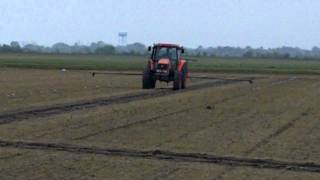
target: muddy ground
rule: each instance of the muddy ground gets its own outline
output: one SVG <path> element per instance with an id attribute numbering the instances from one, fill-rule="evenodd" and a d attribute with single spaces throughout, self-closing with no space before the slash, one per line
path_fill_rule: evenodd
<path id="1" fill-rule="evenodd" d="M 13 69 L 1 70 L 0 112 L 0 179 L 44 179 L 48 178 L 59 179 L 233 179 L 320 179 L 320 138 L 319 107 L 320 83 L 319 76 L 292 75 L 224 74 L 207 74 L 212 77 L 221 77 L 231 79 L 253 79 L 254 83 L 220 80 L 192 80 L 187 90 L 175 92 L 165 84 L 160 84 L 156 90 L 140 90 L 141 77 L 127 76 L 99 76 L 94 78 L 86 71 L 23 70 Z"/>

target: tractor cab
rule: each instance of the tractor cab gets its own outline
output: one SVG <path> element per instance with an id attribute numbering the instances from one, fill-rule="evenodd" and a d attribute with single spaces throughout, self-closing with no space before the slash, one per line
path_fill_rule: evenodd
<path id="1" fill-rule="evenodd" d="M 147 49 L 150 51 L 152 51 L 151 58 L 151 59 L 155 60 L 159 60 L 161 58 L 169 58 L 175 60 L 177 60 L 182 52 L 183 54 L 184 52 L 184 51 L 183 47 L 177 45 L 171 44 L 155 44 L 152 48 L 151 46 Z"/>
<path id="2" fill-rule="evenodd" d="M 162 59 L 168 59 L 172 64 L 176 64 L 177 61 L 179 57 L 177 48 L 171 47 L 163 47 L 159 46 L 155 48 L 154 48 L 152 53 L 151 58 L 152 59 L 158 62 Z"/>
<path id="3" fill-rule="evenodd" d="M 143 84 L 144 89 L 154 88 L 157 80 L 167 82 L 167 83 L 172 81 L 177 82 L 173 89 L 185 88 L 185 80 L 187 76 L 187 62 L 181 58 L 181 54 L 184 53 L 184 48 L 178 45 L 170 44 L 156 44 L 152 47 L 149 47 L 148 50 L 151 51 L 151 55 L 148 64 L 147 68 L 144 73 Z"/>
<path id="4" fill-rule="evenodd" d="M 183 47 L 177 45 L 171 44 L 156 44 L 152 47 L 154 48 L 149 47 L 149 51 L 152 51 L 150 59 L 152 60 L 155 67 L 153 67 L 154 69 L 152 70 L 157 71 L 160 73 L 171 73 L 178 68 L 179 60 L 181 57 L 181 53 L 185 52 L 184 51 Z"/>

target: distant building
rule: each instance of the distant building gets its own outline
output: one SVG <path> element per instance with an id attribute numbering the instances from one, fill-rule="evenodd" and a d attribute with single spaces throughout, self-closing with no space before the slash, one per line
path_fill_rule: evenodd
<path id="1" fill-rule="evenodd" d="M 128 33 L 126 32 L 119 32 L 118 35 L 119 41 L 119 45 L 122 46 L 126 46 L 127 45 L 127 41 Z"/>

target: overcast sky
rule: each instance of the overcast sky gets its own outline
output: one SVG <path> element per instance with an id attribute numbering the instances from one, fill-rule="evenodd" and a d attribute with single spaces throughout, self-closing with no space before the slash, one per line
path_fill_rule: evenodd
<path id="1" fill-rule="evenodd" d="M 0 43 L 7 43 L 13 40 L 49 45 L 60 41 L 69 43 L 80 42 L 84 44 L 94 41 L 102 40 L 109 43 L 117 44 L 119 31 L 128 31 L 128 43 L 141 42 L 147 44 L 155 42 L 172 42 L 191 47 L 195 47 L 199 45 L 208 46 L 228 45 L 233 46 L 274 47 L 286 45 L 291 46 L 298 46 L 304 48 L 310 48 L 315 45 L 320 46 L 320 1 L 316 0 L 198 0 L 0 0 Z"/>

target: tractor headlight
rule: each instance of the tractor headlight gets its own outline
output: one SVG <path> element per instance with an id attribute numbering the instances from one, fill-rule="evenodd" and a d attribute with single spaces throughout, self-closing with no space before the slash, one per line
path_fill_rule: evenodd
<path id="1" fill-rule="evenodd" d="M 157 73 L 167 73 L 169 71 L 162 69 L 157 69 Z"/>

